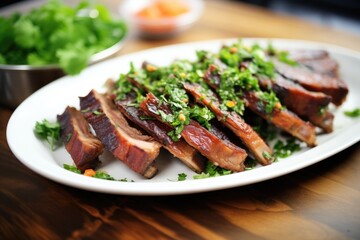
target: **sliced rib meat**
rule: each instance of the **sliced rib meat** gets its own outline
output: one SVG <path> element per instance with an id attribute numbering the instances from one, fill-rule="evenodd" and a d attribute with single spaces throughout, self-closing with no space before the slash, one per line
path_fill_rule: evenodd
<path id="1" fill-rule="evenodd" d="M 184 126 L 181 135 L 187 143 L 196 149 L 213 163 L 218 166 L 236 172 L 245 170 L 244 161 L 247 156 L 246 152 L 241 148 L 231 143 L 222 140 L 210 132 L 195 121 L 191 120 L 189 124 Z M 146 112 L 147 114 L 156 118 L 161 122 L 161 117 L 159 114 L 159 110 L 167 114 L 172 114 L 171 110 L 164 104 L 160 104 L 159 100 L 151 93 L 148 93 L 146 99 L 140 104 L 140 108 Z"/>
<path id="2" fill-rule="evenodd" d="M 307 90 L 300 85 L 293 82 L 285 79 L 281 75 L 276 74 L 274 78 L 270 79 L 265 76 L 258 76 L 260 86 L 264 89 L 272 89 L 280 100 L 287 108 L 295 113 L 301 117 L 307 119 L 316 126 L 320 127 L 326 132 L 331 132 L 333 128 L 333 114 L 325 110 L 331 101 L 331 97 L 323 93 L 319 92 L 315 92 Z"/>
<path id="3" fill-rule="evenodd" d="M 275 108 L 271 114 L 266 112 L 266 103 L 260 99 L 260 97 L 253 91 L 245 91 L 242 97 L 246 101 L 247 107 L 261 117 L 272 123 L 276 126 L 292 135 L 300 140 L 305 142 L 310 147 L 316 146 L 316 140 L 315 129 L 313 125 L 309 122 L 305 122 L 296 115 L 288 111 L 279 108 Z M 210 87 L 216 90 L 220 87 L 220 78 L 219 73 L 213 73 L 211 65 L 205 74 L 204 79 Z"/>
<path id="4" fill-rule="evenodd" d="M 57 116 L 58 121 L 61 127 L 61 139 L 64 144 L 66 149 L 71 156 L 77 168 L 83 172 L 87 169 L 95 169 L 99 162 L 98 156 L 103 153 L 103 146 L 99 139 L 92 134 L 89 126 L 82 113 L 73 107 L 68 106 L 62 114 Z"/>
<path id="5" fill-rule="evenodd" d="M 313 125 L 309 122 L 305 122 L 292 112 L 283 109 L 275 108 L 274 109 L 271 114 L 267 113 L 263 104 L 260 104 L 264 102 L 257 96 L 256 92 L 248 91 L 244 93 L 244 98 L 247 102 L 247 107 L 249 108 L 258 115 L 263 118 L 272 123 L 276 126 L 304 142 L 310 147 L 316 146 L 316 138 L 315 129 Z"/>
<path id="6" fill-rule="evenodd" d="M 297 66 L 291 66 L 287 64 L 274 60 L 275 67 L 277 72 L 282 75 L 286 78 L 298 83 L 307 89 L 313 91 L 322 92 L 332 97 L 332 102 L 338 106 L 342 104 L 345 100 L 348 93 L 348 88 L 344 81 L 336 77 L 333 77 L 323 74 L 316 73 L 306 68 Z"/>
<path id="7" fill-rule="evenodd" d="M 171 128 L 166 125 L 155 119 L 149 119 L 149 117 L 144 119 L 147 115 L 142 109 L 133 106 L 133 98 L 130 97 L 124 100 L 114 102 L 118 109 L 131 121 L 135 124 L 140 127 L 145 131 L 157 141 L 163 145 L 163 147 L 176 157 L 178 158 L 186 165 L 195 172 L 200 173 L 204 171 L 205 161 L 206 159 L 195 149 L 186 143 L 184 139 L 180 139 L 177 141 L 172 140 L 167 133 L 171 131 Z"/>
<path id="8" fill-rule="evenodd" d="M 338 71 L 339 67 L 337 62 L 333 59 L 329 57 L 327 57 L 320 59 L 300 60 L 298 62 L 309 68 L 313 71 L 321 74 L 325 74 L 334 77 L 338 77 Z"/>
<path id="9" fill-rule="evenodd" d="M 207 91 L 199 84 L 191 83 L 185 83 L 184 87 L 189 93 L 193 95 L 196 100 L 209 108 L 216 116 L 219 121 L 231 130 L 240 138 L 242 142 L 249 150 L 254 156 L 257 161 L 263 165 L 267 165 L 271 163 L 272 159 L 267 157 L 272 155 L 272 150 L 256 132 L 253 128 L 244 121 L 239 115 L 234 112 L 230 112 L 220 109 L 220 104 L 215 95 L 211 90 Z"/>
<path id="10" fill-rule="evenodd" d="M 97 136 L 102 142 L 107 150 L 111 152 L 114 156 L 122 161 L 131 169 L 147 178 L 151 178 L 156 174 L 157 170 L 154 164 L 154 160 L 158 156 L 161 146 L 158 142 L 154 141 L 152 137 L 143 134 L 138 130 L 129 126 L 129 125 L 125 118 L 110 99 L 94 90 L 92 90 L 86 97 L 80 97 L 80 105 L 85 117 L 93 128 Z"/>
<path id="11" fill-rule="evenodd" d="M 327 51 L 318 49 L 292 49 L 287 51 L 289 54 L 289 58 L 295 60 L 295 61 L 312 60 L 317 60 L 329 57 L 329 53 Z"/>

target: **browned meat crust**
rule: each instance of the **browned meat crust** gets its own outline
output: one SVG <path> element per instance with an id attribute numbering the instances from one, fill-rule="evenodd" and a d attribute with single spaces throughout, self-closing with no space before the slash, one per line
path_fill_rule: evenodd
<path id="1" fill-rule="evenodd" d="M 305 122 L 293 113 L 289 111 L 277 108 L 275 108 L 271 114 L 266 113 L 265 108 L 264 110 L 263 104 L 258 104 L 263 101 L 257 96 L 255 92 L 248 91 L 244 93 L 244 98 L 247 102 L 247 107 L 249 108 L 258 115 L 272 123 L 276 126 L 292 135 L 300 140 L 304 142 L 310 147 L 316 146 L 316 141 L 315 128 L 310 122 Z"/>
<path id="2" fill-rule="evenodd" d="M 71 156 L 77 168 L 83 172 L 87 169 L 94 169 L 98 165 L 99 161 L 98 157 L 103 151 L 103 146 L 99 139 L 94 136 L 90 131 L 89 126 L 82 113 L 73 107 L 68 106 L 62 114 L 57 116 L 58 121 L 61 127 L 61 139 L 64 144 L 66 149 Z"/>
<path id="3" fill-rule="evenodd" d="M 209 108 L 216 116 L 219 121 L 231 130 L 240 138 L 242 142 L 249 150 L 254 156 L 257 161 L 263 165 L 267 165 L 271 163 L 272 159 L 267 157 L 272 155 L 272 150 L 254 130 L 251 126 L 246 123 L 239 115 L 233 112 L 228 112 L 220 109 L 220 104 L 215 95 L 212 91 L 207 91 L 205 95 L 204 90 L 199 84 L 193 84 L 187 83 L 183 86 L 188 92 L 194 96 L 197 101 L 203 104 Z"/>
<path id="4" fill-rule="evenodd" d="M 310 147 L 316 146 L 316 140 L 315 129 L 313 125 L 309 122 L 305 122 L 296 115 L 286 110 L 282 110 L 281 108 L 275 108 L 271 114 L 267 113 L 265 108 L 266 104 L 257 96 L 256 92 L 249 91 L 244 93 L 243 98 L 246 102 L 249 109 L 264 119 L 272 123 L 276 126 L 292 135 L 300 140 L 305 142 Z M 204 79 L 208 85 L 214 89 L 219 89 L 220 79 L 218 82 L 217 78 L 219 78 L 216 74 L 212 74 L 213 71 L 211 71 L 212 66 L 210 66 L 209 69 L 205 75 Z"/>
<path id="5" fill-rule="evenodd" d="M 189 124 L 184 126 L 181 135 L 187 143 L 196 149 L 213 163 L 218 166 L 236 172 L 245 170 L 244 161 L 247 156 L 246 152 L 239 147 L 226 141 L 221 140 L 216 136 L 207 130 L 195 121 L 191 120 Z M 161 121 L 161 117 L 158 113 L 159 110 L 163 111 L 167 114 L 172 114 L 170 109 L 164 104 L 159 104 L 159 100 L 151 93 L 148 93 L 146 99 L 140 104 L 140 108 L 146 112 L 147 114 L 156 118 Z"/>
<path id="6" fill-rule="evenodd" d="M 121 113 L 110 99 L 94 90 L 92 90 L 86 97 L 80 97 L 80 105 L 85 117 L 93 128 L 97 136 L 102 142 L 107 150 L 111 152 L 114 156 L 122 161 L 131 169 L 147 178 L 151 178 L 156 174 L 157 170 L 154 164 L 155 159 L 159 153 L 161 145 L 155 141 L 150 136 L 144 135 L 136 129 L 131 127 Z"/>
<path id="7" fill-rule="evenodd" d="M 297 61 L 300 63 L 311 69 L 313 71 L 321 74 L 325 74 L 334 77 L 338 77 L 338 68 L 339 68 L 338 64 L 334 59 L 327 57 L 325 58 L 312 60 L 303 60 Z"/>
<path id="8" fill-rule="evenodd" d="M 317 60 L 329 57 L 329 53 L 327 51 L 318 49 L 310 50 L 312 49 L 297 49 L 293 50 L 293 49 L 288 51 L 289 55 L 289 58 L 295 60 L 295 61 L 312 60 Z"/>
<path id="9" fill-rule="evenodd" d="M 116 101 L 115 103 L 118 109 L 131 121 L 144 130 L 157 141 L 161 143 L 165 149 L 178 158 L 186 165 L 195 172 L 200 173 L 204 171 L 205 161 L 206 159 L 195 149 L 186 143 L 184 139 L 179 139 L 178 141 L 174 141 L 169 137 L 167 133 L 171 131 L 171 128 L 157 120 L 153 119 L 142 119 L 146 114 L 142 109 L 134 107 L 130 104 L 134 101 L 130 98 L 127 99 L 120 101 Z"/>
<path id="10" fill-rule="evenodd" d="M 309 68 L 315 72 L 323 74 L 326 74 L 334 77 L 338 76 L 338 63 L 332 58 L 330 56 L 328 52 L 324 50 L 323 50 L 298 49 L 300 50 L 290 50 L 289 53 L 289 57 L 292 59 Z"/>
<path id="11" fill-rule="evenodd" d="M 325 110 L 329 104 L 332 98 L 324 93 L 308 91 L 301 86 L 291 81 L 284 79 L 281 75 L 276 75 L 272 80 L 264 76 L 258 76 L 259 83 L 263 89 L 267 89 L 271 88 L 276 94 L 276 95 L 280 100 L 287 108 L 295 113 L 301 117 L 307 119 L 316 126 L 320 127 L 326 132 L 331 132 L 333 128 L 333 114 Z"/>
<path id="12" fill-rule="evenodd" d="M 323 74 L 320 74 L 303 67 L 293 66 L 274 60 L 277 72 L 287 78 L 302 85 L 305 88 L 311 91 L 322 92 L 332 97 L 332 102 L 338 106 L 342 104 L 345 100 L 348 93 L 348 88 L 345 82 L 338 78 Z"/>

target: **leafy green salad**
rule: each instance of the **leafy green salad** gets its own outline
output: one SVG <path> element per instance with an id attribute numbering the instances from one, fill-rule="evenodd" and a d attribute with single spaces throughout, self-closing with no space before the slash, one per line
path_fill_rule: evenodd
<path id="1" fill-rule="evenodd" d="M 38 66 L 52 64 L 58 64 L 68 74 L 77 74 L 87 66 L 92 55 L 112 46 L 123 39 L 126 35 L 127 31 L 126 24 L 121 20 L 116 20 L 112 18 L 109 11 L 105 6 L 92 4 L 84 1 L 73 7 L 67 6 L 59 0 L 50 0 L 43 5 L 25 14 L 15 13 L 8 17 L 4 17 L 0 16 L 0 64 L 17 65 L 29 65 Z"/>

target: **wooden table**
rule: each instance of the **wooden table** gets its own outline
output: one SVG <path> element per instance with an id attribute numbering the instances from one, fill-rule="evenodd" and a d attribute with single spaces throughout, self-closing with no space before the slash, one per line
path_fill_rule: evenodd
<path id="1" fill-rule="evenodd" d="M 102 194 L 84 191 L 61 185 L 41 177 L 21 164 L 12 153 L 7 144 L 5 130 L 12 111 L 4 108 L 0 108 L 0 239 L 174 239 L 360 239 L 360 142 L 353 146 L 323 161 L 299 171 L 264 182 L 226 190 L 188 195 L 174 196 L 146 197 Z M 201 19 L 193 28 L 176 38 L 156 41 L 148 41 L 134 38 L 128 41 L 121 54 L 157 46 L 191 41 L 233 37 L 277 37 L 305 39 L 333 43 L 360 51 L 360 36 L 321 27 L 290 17 L 278 15 L 262 9 L 235 2 L 221 1 L 207 1 L 205 11 Z"/>

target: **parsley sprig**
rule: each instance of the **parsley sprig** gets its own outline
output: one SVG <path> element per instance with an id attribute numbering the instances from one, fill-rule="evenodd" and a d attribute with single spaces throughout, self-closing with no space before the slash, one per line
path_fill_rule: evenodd
<path id="1" fill-rule="evenodd" d="M 52 151 L 54 151 L 56 146 L 60 144 L 60 136 L 61 128 L 59 123 L 57 122 L 51 122 L 46 119 L 45 119 L 41 122 L 37 121 L 35 125 L 34 132 L 36 136 L 43 140 L 46 140 L 49 144 Z"/>

